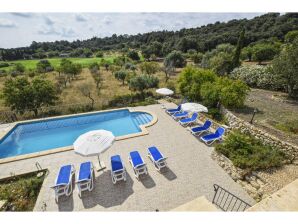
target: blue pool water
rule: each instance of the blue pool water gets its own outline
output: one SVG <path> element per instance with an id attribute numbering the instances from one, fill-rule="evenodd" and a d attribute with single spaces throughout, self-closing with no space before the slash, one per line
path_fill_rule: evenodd
<path id="1" fill-rule="evenodd" d="M 72 116 L 65 118 L 58 118 L 41 121 L 30 122 L 16 125 L 5 137 L 0 140 L 0 158 L 4 158 L 38 152 L 50 149 L 68 146 L 72 145 L 76 138 L 82 134 L 91 130 L 104 129 L 112 132 L 116 136 L 128 135 L 129 134 L 141 132 L 140 125 L 148 123 L 152 120 L 152 116 L 150 114 L 142 112 L 131 112 L 126 109 L 119 110 L 83 115 Z"/>

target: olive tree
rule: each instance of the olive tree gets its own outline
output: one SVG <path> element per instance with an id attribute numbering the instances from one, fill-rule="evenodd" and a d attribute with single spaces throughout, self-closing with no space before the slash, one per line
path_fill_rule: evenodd
<path id="1" fill-rule="evenodd" d="M 298 55 L 298 38 L 291 44 L 289 44 L 285 46 L 285 48 L 281 51 L 280 55 L 276 57 L 273 61 L 273 72 L 285 82 L 287 92 L 290 97 L 297 97 L 297 93 L 294 91 L 298 89 L 298 59 L 297 61 Z"/>
<path id="2" fill-rule="evenodd" d="M 126 78 L 128 74 L 127 71 L 123 70 L 118 70 L 120 71 L 116 71 L 114 74 L 116 79 L 122 81 L 122 85 L 124 85 L 125 81 Z"/>
<path id="3" fill-rule="evenodd" d="M 157 88 L 159 83 L 159 79 L 156 77 L 145 74 L 141 74 L 134 77 L 129 80 L 129 86 L 132 90 L 137 91 L 138 91 L 143 95 L 145 90 L 152 88 Z"/>
<path id="4" fill-rule="evenodd" d="M 27 78 L 22 77 L 15 79 L 8 79 L 4 84 L 3 92 L 3 96 L 5 103 L 5 105 L 10 106 L 11 109 L 21 114 L 22 114 L 26 111 L 33 111 L 36 117 L 38 114 L 38 110 L 43 106 L 54 105 L 57 99 L 58 99 L 56 90 L 52 82 L 38 77 L 33 79 L 31 83 Z"/>

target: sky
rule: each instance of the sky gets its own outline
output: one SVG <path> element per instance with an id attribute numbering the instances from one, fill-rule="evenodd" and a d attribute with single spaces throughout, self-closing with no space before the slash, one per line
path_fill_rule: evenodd
<path id="1" fill-rule="evenodd" d="M 79 39 L 80 40 L 88 39 L 94 37 L 105 37 L 114 34 L 135 34 L 161 30 L 178 30 L 184 28 L 198 27 L 219 21 L 224 22 L 234 19 L 238 19 L 245 18 L 250 19 L 264 13 L 0 13 L 0 48 L 7 48 L 22 47 L 29 46 L 34 41 L 40 42 L 47 41 L 66 40 L 70 41 Z"/>

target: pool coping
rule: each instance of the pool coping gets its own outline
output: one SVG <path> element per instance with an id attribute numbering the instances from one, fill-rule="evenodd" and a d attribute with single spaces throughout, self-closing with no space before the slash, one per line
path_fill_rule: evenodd
<path id="1" fill-rule="evenodd" d="M 115 140 L 118 141 L 136 137 L 147 135 L 150 134 L 146 127 L 149 127 L 155 124 L 158 120 L 157 115 L 153 112 L 141 109 L 136 109 L 129 107 L 124 107 L 126 108 L 121 108 L 105 110 L 82 113 L 66 115 L 50 117 L 47 118 L 33 119 L 22 121 L 12 123 L 8 130 L 5 130 L 5 133 L 1 133 L 0 140 L 1 140 L 6 137 L 7 134 L 16 126 L 20 124 L 32 122 L 49 120 L 53 119 L 69 117 L 75 116 L 86 115 L 95 114 L 113 111 L 122 110 L 126 109 L 130 112 L 142 112 L 150 114 L 152 118 L 151 122 L 148 123 L 143 125 L 139 125 L 141 132 L 125 135 L 116 137 Z M 30 153 L 28 154 L 11 157 L 0 159 L 0 164 L 2 164 L 21 160 L 38 157 L 52 154 L 62 152 L 73 150 L 73 146 L 71 145 L 69 146 L 68 146 L 57 148 L 46 150 L 40 152 Z"/>

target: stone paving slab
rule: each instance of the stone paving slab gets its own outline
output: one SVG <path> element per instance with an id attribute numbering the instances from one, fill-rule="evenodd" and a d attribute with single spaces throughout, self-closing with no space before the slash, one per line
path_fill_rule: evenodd
<path id="1" fill-rule="evenodd" d="M 206 199 L 205 196 L 201 196 L 191 201 L 179 206 L 176 208 L 171 210 L 171 211 L 176 212 L 188 212 L 205 211 L 221 211 L 213 204 Z"/>
<path id="2" fill-rule="evenodd" d="M 35 211 L 45 210 L 48 211 L 154 211 L 157 209 L 161 211 L 167 211 L 201 196 L 205 196 L 210 202 L 214 194 L 213 187 L 215 183 L 227 189 L 234 194 L 251 204 L 255 203 L 253 199 L 236 183 L 210 157 L 213 148 L 205 145 L 176 122 L 161 109 L 161 105 L 151 105 L 143 107 L 139 107 L 135 109 L 143 109 L 154 112 L 158 117 L 158 121 L 155 125 L 148 127 L 149 135 L 118 141 L 100 157 L 108 168 L 102 172 L 96 172 L 95 179 L 95 186 L 93 192 L 84 192 L 79 199 L 77 188 L 74 188 L 74 192 L 69 198 L 61 197 L 58 204 L 55 203 L 54 192 L 50 188 L 54 183 L 58 171 L 61 166 L 68 163 L 73 163 L 78 170 L 80 162 L 91 160 L 94 164 L 98 163 L 96 157 L 82 157 L 76 154 L 72 151 L 63 152 L 35 158 L 18 161 L 0 165 L 0 178 L 8 176 L 12 173 L 18 174 L 36 170 L 35 162 L 38 162 L 42 168 L 49 168 L 49 174 L 45 179 L 35 207 Z M 113 185 L 111 179 L 109 157 L 115 154 L 119 154 L 123 160 L 128 172 L 127 181 Z M 138 150 L 144 159 L 148 166 L 149 176 L 142 178 L 139 182 L 134 176 L 133 171 L 128 161 L 128 153 L 133 150 Z M 147 156 L 146 149 L 153 145 L 157 146 L 163 154 L 168 158 L 168 169 L 161 173 L 157 172 Z M 176 107 L 176 105 L 168 103 L 166 107 Z"/>

